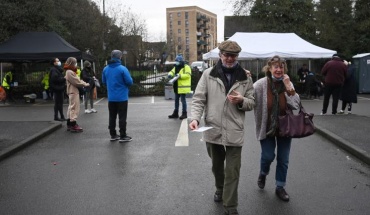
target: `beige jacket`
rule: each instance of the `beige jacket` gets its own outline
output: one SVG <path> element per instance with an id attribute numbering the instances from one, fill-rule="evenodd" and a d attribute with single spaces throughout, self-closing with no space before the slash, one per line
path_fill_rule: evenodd
<path id="1" fill-rule="evenodd" d="M 67 91 L 66 91 L 68 95 L 71 94 L 79 94 L 78 86 L 79 87 L 84 87 L 89 86 L 89 84 L 81 80 L 80 79 L 77 75 L 76 73 L 71 70 L 67 70 L 66 72 L 65 79 L 66 79 Z"/>
<path id="2" fill-rule="evenodd" d="M 204 111 L 204 118 L 205 126 L 210 126 L 214 128 L 203 132 L 203 140 L 210 143 L 231 146 L 243 146 L 244 142 L 244 133 L 245 111 L 252 111 L 255 104 L 253 95 L 254 93 L 253 86 L 253 82 L 251 78 L 247 76 L 245 71 L 239 67 L 239 68 L 235 73 L 235 82 L 227 93 L 223 82 L 220 69 L 215 66 L 204 71 L 200 80 L 199 81 L 192 99 L 191 119 L 200 122 Z M 227 95 L 234 90 L 240 92 L 244 97 L 243 103 L 237 105 L 230 103 L 227 99 Z"/>

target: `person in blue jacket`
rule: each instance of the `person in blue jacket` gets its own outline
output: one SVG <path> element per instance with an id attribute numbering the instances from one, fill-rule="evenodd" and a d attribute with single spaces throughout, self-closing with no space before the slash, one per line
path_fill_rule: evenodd
<path id="1" fill-rule="evenodd" d="M 132 140 L 131 136 L 127 136 L 126 130 L 127 120 L 128 103 L 129 91 L 129 87 L 133 84 L 133 80 L 129 71 L 126 67 L 121 64 L 122 52 L 119 50 L 113 50 L 111 53 L 111 60 L 108 61 L 108 65 L 103 69 L 102 76 L 102 83 L 107 86 L 108 99 L 109 119 L 109 126 L 108 128 L 110 132 L 111 141 L 119 140 L 119 142 L 128 142 Z M 116 128 L 116 124 L 117 114 L 119 119 L 119 129 L 120 135 L 117 135 Z"/>

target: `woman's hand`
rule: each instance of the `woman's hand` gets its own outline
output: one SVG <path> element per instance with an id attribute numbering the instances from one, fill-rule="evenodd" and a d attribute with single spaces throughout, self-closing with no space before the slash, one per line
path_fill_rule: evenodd
<path id="1" fill-rule="evenodd" d="M 292 91 L 293 89 L 293 87 L 291 83 L 290 78 L 287 74 L 284 74 L 283 78 L 283 82 L 287 91 Z"/>

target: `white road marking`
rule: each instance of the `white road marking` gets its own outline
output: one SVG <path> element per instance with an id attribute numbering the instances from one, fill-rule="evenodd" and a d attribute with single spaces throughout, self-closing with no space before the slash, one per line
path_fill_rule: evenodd
<path id="1" fill-rule="evenodd" d="M 100 99 L 95 102 L 94 104 L 97 104 L 104 99 L 106 98 L 104 97 Z"/>
<path id="2" fill-rule="evenodd" d="M 154 96 L 152 96 L 152 102 L 150 103 L 154 103 Z"/>
<path id="3" fill-rule="evenodd" d="M 177 139 L 175 143 L 175 146 L 189 146 L 188 129 L 188 121 L 187 119 L 183 119 L 181 124 L 178 135 Z"/>

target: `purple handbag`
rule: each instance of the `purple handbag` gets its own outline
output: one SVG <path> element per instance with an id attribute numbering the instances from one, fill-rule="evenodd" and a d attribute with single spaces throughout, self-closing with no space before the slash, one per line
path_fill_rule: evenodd
<path id="1" fill-rule="evenodd" d="M 312 120 L 314 115 L 313 113 L 306 113 L 306 112 L 301 103 L 300 102 L 300 107 L 299 112 L 296 116 L 293 112 L 287 105 L 286 111 L 286 115 L 280 116 L 278 117 L 279 125 L 279 136 L 283 137 L 300 138 L 312 135 L 315 131 L 315 127 Z"/>

